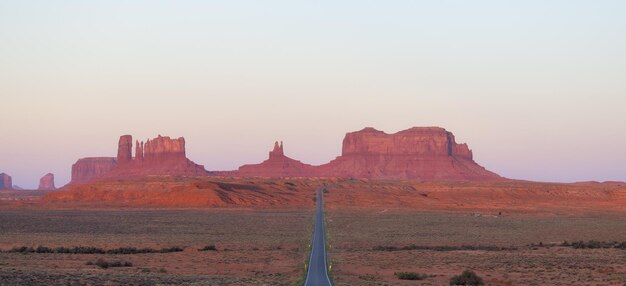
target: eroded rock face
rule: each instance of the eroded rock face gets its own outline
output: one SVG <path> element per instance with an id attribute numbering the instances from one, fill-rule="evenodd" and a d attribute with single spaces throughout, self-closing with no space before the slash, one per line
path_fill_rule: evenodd
<path id="1" fill-rule="evenodd" d="M 118 164 L 125 164 L 132 161 L 132 136 L 130 135 L 122 135 L 119 140 L 118 147 L 117 160 Z"/>
<path id="2" fill-rule="evenodd" d="M 38 190 L 55 190 L 54 175 L 55 174 L 49 173 L 41 177 L 39 185 Z"/>
<path id="3" fill-rule="evenodd" d="M 275 142 L 273 150 L 269 152 L 269 159 L 259 164 L 253 164 L 241 166 L 238 171 L 238 175 L 245 176 L 276 177 L 308 177 L 315 176 L 316 172 L 313 166 L 305 164 L 299 161 L 290 158 L 284 155 L 283 143 Z"/>
<path id="4" fill-rule="evenodd" d="M 193 162 L 186 158 L 185 145 L 185 139 L 182 137 L 175 139 L 165 136 L 160 135 L 156 138 L 147 140 L 145 143 L 137 141 L 135 148 L 135 157 L 123 164 L 119 164 L 110 172 L 104 176 L 108 178 L 129 178 L 153 175 L 178 176 L 197 176 L 208 175 L 204 167 Z M 132 150 L 132 136 L 128 135 L 124 135 L 120 139 L 118 154 L 122 153 L 125 159 L 128 155 L 127 150 Z M 125 143 L 130 141 L 130 144 Z"/>
<path id="5" fill-rule="evenodd" d="M 144 143 L 142 142 L 140 143 L 137 139 L 136 143 L 135 156 L 135 160 L 138 161 L 143 161 L 144 153 L 143 149 L 144 145 Z"/>
<path id="6" fill-rule="evenodd" d="M 116 158 L 108 157 L 91 157 L 89 158 L 85 158 L 79 159 L 76 163 L 72 165 L 72 173 L 71 184 L 76 184 L 85 183 L 98 178 L 102 177 L 113 169 L 117 165 Z"/>
<path id="7" fill-rule="evenodd" d="M 166 136 L 164 137 L 160 135 L 152 140 L 148 139 L 143 147 L 144 154 L 143 155 L 144 160 L 149 161 L 155 161 L 155 162 L 173 159 L 186 159 L 185 148 L 185 141 L 183 137 L 172 139 Z"/>
<path id="8" fill-rule="evenodd" d="M 5 173 L 1 173 L 0 176 L 0 190 L 9 190 L 13 189 L 12 180 L 11 176 Z"/>

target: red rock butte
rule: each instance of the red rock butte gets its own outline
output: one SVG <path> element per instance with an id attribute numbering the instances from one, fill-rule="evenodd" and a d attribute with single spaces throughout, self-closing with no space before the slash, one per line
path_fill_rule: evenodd
<path id="1" fill-rule="evenodd" d="M 112 179 L 142 177 L 153 175 L 177 176 L 175 175 L 188 176 L 198 176 L 209 175 L 202 165 L 199 165 L 186 158 L 184 138 L 171 139 L 170 137 L 160 135 L 156 138 L 147 140 L 145 143 L 137 141 L 135 151 L 135 157 L 132 156 L 132 135 L 124 135 L 119 138 L 117 157 L 96 157 L 79 159 L 72 167 L 72 179 L 70 184 L 83 183 L 89 182 L 98 179 Z"/>
<path id="2" fill-rule="evenodd" d="M 38 190 L 43 190 L 47 191 L 54 190 L 56 189 L 54 181 L 54 174 L 50 173 L 49 173 L 45 175 L 40 179 Z"/>
<path id="3" fill-rule="evenodd" d="M 207 172 L 204 167 L 193 162 L 186 157 L 184 137 L 173 139 L 161 136 L 144 142 L 136 141 L 134 147 L 135 155 L 133 158 L 133 139 L 131 135 L 122 135 L 118 142 L 117 157 L 96 157 L 79 159 L 72 167 L 72 184 L 88 182 L 97 179 L 113 179 L 142 177 L 155 175 L 160 176 L 203 176 L 210 175 L 252 177 L 332 177 L 355 178 L 473 181 L 505 180 L 474 162 L 472 152 L 466 144 L 457 144 L 453 134 L 440 127 L 414 127 L 391 135 L 370 127 L 360 131 L 347 133 L 343 141 L 342 154 L 327 164 L 315 166 L 285 156 L 283 143 L 276 142 L 267 160 L 257 164 L 242 165 L 237 171 L 223 171 Z"/>
<path id="4" fill-rule="evenodd" d="M 290 158 L 284 155 L 283 144 L 276 143 L 274 149 L 269 155 L 269 159 L 261 163 L 241 166 L 236 174 L 242 176 L 291 177 L 344 177 L 367 178 L 400 179 L 476 181 L 477 180 L 504 180 L 500 176 L 487 170 L 473 161 L 473 154 L 466 144 L 457 144 L 454 135 L 442 128 L 436 127 L 416 127 L 410 129 L 390 134 L 371 128 L 366 128 L 360 131 L 349 133 L 344 137 L 342 155 L 329 163 L 319 166 L 311 166 Z"/>
<path id="5" fill-rule="evenodd" d="M 12 180 L 11 176 L 10 176 L 5 173 L 1 173 L 0 176 L 0 190 L 10 190 L 13 188 L 12 184 Z"/>
<path id="6" fill-rule="evenodd" d="M 290 158 L 284 155 L 283 143 L 276 142 L 273 151 L 269 151 L 269 158 L 265 161 L 259 164 L 253 164 L 241 166 L 236 174 L 240 176 L 280 177 L 313 177 L 317 175 L 316 169 L 312 166 Z"/>

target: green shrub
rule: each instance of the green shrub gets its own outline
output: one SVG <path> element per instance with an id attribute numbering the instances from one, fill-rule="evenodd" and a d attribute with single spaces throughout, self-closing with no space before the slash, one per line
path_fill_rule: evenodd
<path id="1" fill-rule="evenodd" d="M 484 285 L 482 278 L 481 278 L 474 272 L 469 270 L 465 270 L 461 275 L 452 277 L 450 281 L 450 285 L 454 285 L 455 286 L 459 285 L 466 286 L 479 286 Z"/>
<path id="2" fill-rule="evenodd" d="M 427 278 L 427 275 L 421 274 L 414 272 L 395 272 L 394 274 L 398 279 L 403 280 L 423 280 Z"/>

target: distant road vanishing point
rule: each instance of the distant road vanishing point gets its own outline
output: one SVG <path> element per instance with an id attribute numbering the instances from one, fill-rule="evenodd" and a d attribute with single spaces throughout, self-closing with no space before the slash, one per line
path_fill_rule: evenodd
<path id="1" fill-rule="evenodd" d="M 328 273 L 328 268 L 326 252 L 326 246 L 324 228 L 323 198 L 322 194 L 323 186 L 317 189 L 316 200 L 316 215 L 311 253 L 309 261 L 309 266 L 304 286 L 332 286 Z"/>

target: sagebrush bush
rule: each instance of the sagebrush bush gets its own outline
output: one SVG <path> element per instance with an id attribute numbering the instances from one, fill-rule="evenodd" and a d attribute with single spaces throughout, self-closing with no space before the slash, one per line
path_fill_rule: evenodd
<path id="1" fill-rule="evenodd" d="M 125 261 L 107 261 L 101 258 L 99 258 L 95 263 L 97 266 L 104 269 L 116 267 L 131 267 L 133 266 L 131 262 Z"/>
<path id="2" fill-rule="evenodd" d="M 422 274 L 414 272 L 395 272 L 394 274 L 398 279 L 403 280 L 423 280 L 427 278 L 427 275 Z"/>
<path id="3" fill-rule="evenodd" d="M 217 247 L 216 249 L 215 245 L 208 245 L 200 249 L 198 250 L 200 251 L 217 251 Z"/>
<path id="4" fill-rule="evenodd" d="M 449 285 L 458 286 L 460 285 L 465 286 L 480 286 L 484 285 L 482 278 L 478 276 L 475 272 L 469 270 L 465 270 L 461 275 L 452 277 Z"/>
<path id="5" fill-rule="evenodd" d="M 145 248 L 125 247 L 107 250 L 94 247 L 87 247 L 83 246 L 70 248 L 66 247 L 61 247 L 51 248 L 42 246 L 38 246 L 37 248 L 23 246 L 21 247 L 15 247 L 8 251 L 11 253 L 48 253 L 71 254 L 133 254 L 156 253 L 162 253 L 181 252 L 184 250 L 180 247 L 173 247 L 158 249 Z"/>

